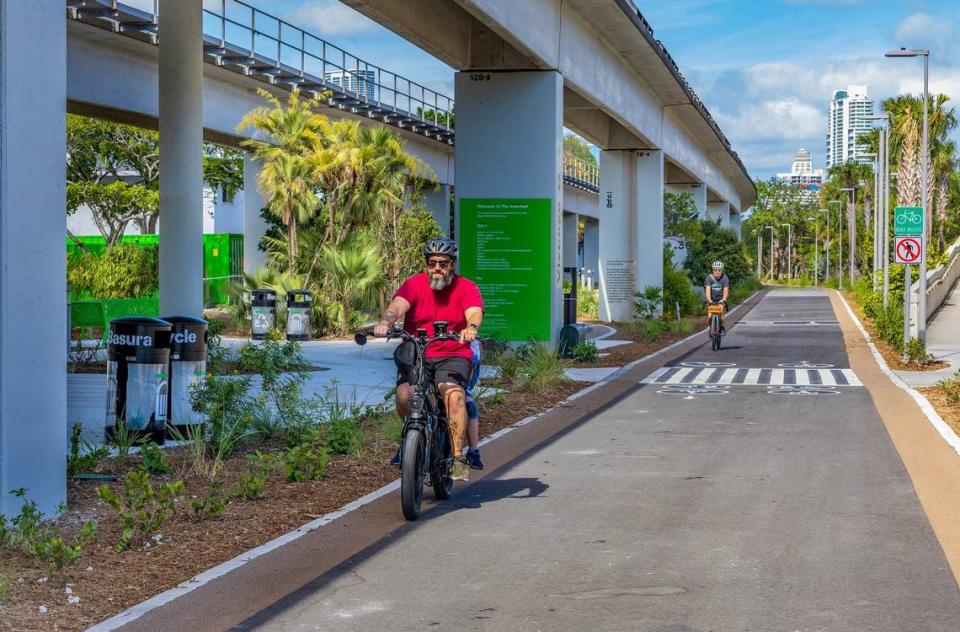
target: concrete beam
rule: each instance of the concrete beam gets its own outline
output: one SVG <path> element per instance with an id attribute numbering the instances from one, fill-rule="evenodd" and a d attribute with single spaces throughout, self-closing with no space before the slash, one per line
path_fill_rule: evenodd
<path id="1" fill-rule="evenodd" d="M 20 511 L 22 500 L 9 492 L 22 487 L 43 512 L 50 515 L 66 498 L 66 350 L 67 346 L 65 229 L 66 17 L 63 3 L 0 0 L 0 514 L 12 517 Z"/>
<path id="2" fill-rule="evenodd" d="M 159 100 L 159 50 L 157 46 L 122 36 L 88 25 L 71 21 L 68 25 L 67 52 L 68 73 L 67 78 L 68 109 L 72 113 L 158 130 Z M 284 102 L 289 94 L 289 90 L 204 62 L 203 108 L 204 140 L 238 148 L 241 141 L 251 136 L 251 130 L 237 131 L 236 126 L 244 115 L 254 108 L 264 106 L 265 102 L 257 93 L 257 89 L 266 89 Z M 438 182 L 449 184 L 453 183 L 452 146 L 406 130 L 390 128 L 406 141 L 406 150 L 429 166 Z M 343 119 L 357 120 L 366 125 L 380 124 L 374 120 L 334 108 L 325 108 L 321 111 L 332 120 Z"/>

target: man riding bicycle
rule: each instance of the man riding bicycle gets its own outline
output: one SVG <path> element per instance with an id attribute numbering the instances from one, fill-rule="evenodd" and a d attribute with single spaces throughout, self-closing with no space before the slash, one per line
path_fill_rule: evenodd
<path id="1" fill-rule="evenodd" d="M 473 357 L 471 342 L 476 339 L 483 319 L 483 301 L 477 284 L 453 272 L 459 250 L 455 241 L 448 239 L 435 239 L 427 242 L 423 250 L 426 261 L 426 271 L 412 276 L 401 285 L 381 320 L 374 328 L 374 335 L 384 336 L 402 319 L 404 331 L 415 335 L 418 328 L 426 329 L 428 337 L 434 337 L 433 321 L 446 321 L 450 331 L 460 331 L 459 341 L 441 341 L 430 345 L 425 352 L 426 369 L 444 401 L 450 433 L 451 446 L 453 455 L 452 476 L 453 480 L 468 480 L 469 470 L 466 459 L 461 453 L 467 424 L 467 413 L 465 391 L 471 376 Z M 397 412 L 402 417 L 409 415 L 413 386 L 416 382 L 410 348 L 405 342 L 394 353 L 398 369 L 397 392 Z"/>
<path id="2" fill-rule="evenodd" d="M 723 319 L 726 311 L 729 292 L 729 280 L 724 271 L 724 264 L 720 261 L 715 261 L 712 265 L 712 272 L 708 274 L 705 280 L 704 289 L 705 297 L 708 305 L 719 304 L 723 309 L 723 314 L 721 314 L 721 332 L 724 332 Z"/>

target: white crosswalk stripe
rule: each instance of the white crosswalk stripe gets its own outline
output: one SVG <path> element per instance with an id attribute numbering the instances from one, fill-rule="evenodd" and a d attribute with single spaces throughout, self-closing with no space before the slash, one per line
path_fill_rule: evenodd
<path id="1" fill-rule="evenodd" d="M 781 369 L 739 368 L 663 367 L 642 380 L 641 384 L 689 384 L 760 385 L 795 385 L 850 386 L 863 386 L 852 369 Z"/>

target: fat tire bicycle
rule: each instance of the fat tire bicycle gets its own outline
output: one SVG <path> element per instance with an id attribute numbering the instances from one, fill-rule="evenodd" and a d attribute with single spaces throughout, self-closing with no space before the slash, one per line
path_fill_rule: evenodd
<path id="1" fill-rule="evenodd" d="M 451 496 L 453 486 L 452 469 L 453 458 L 446 412 L 441 398 L 425 367 L 425 350 L 431 343 L 444 340 L 459 340 L 459 334 L 447 331 L 448 322 L 436 320 L 433 324 L 436 336 L 429 338 L 425 329 L 418 329 L 415 336 L 396 326 L 386 336 L 387 340 L 398 338 L 413 343 L 415 351 L 414 369 L 416 381 L 410 403 L 410 414 L 403 419 L 400 456 L 401 482 L 401 506 L 406 520 L 415 520 L 420 516 L 424 484 L 431 486 L 436 500 L 446 500 Z M 355 333 L 355 342 L 363 346 L 373 334 L 368 331 Z"/>

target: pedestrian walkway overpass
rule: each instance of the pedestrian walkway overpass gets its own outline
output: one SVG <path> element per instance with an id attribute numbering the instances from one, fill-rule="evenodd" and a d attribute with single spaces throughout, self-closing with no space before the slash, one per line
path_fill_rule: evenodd
<path id="1" fill-rule="evenodd" d="M 160 296 L 162 313 L 198 314 L 202 306 L 202 199 L 201 140 L 235 145 L 243 138 L 234 127 L 245 112 L 262 103 L 255 90 L 262 87 L 281 97 L 292 88 L 325 93 L 331 114 L 391 125 L 407 140 L 409 150 L 433 168 L 439 186 L 427 203 L 439 219 L 450 218 L 448 200 L 455 195 L 453 231 L 466 204 L 473 214 L 456 236 L 468 244 L 478 240 L 474 220 L 483 207 L 529 202 L 526 219 L 547 220 L 534 231 L 508 231 L 509 238 L 536 238 L 524 247 L 545 257 L 527 281 L 550 289 L 524 316 L 547 323 L 547 338 L 559 331 L 563 268 L 576 250 L 580 215 L 588 220 L 583 249 L 596 256 L 603 318 L 629 319 L 635 290 L 662 281 L 662 197 L 665 190 L 691 191 L 702 215 L 731 223 L 755 199 L 754 185 L 732 147 L 630 0 L 533 0 L 516 4 L 486 0 L 345 0 L 350 4 L 456 68 L 455 100 L 407 80 L 238 0 L 127 0 L 0 0 L 0 96 L 0 467 L 0 491 L 24 486 L 48 510 L 64 497 L 63 422 L 66 410 L 64 210 L 65 113 L 71 112 L 159 129 L 162 178 L 160 185 Z M 601 148 L 599 173 L 562 157 L 563 127 L 574 130 Z M 254 187 L 246 187 L 245 207 L 259 210 L 263 205 Z M 244 232 L 256 235 L 258 214 L 249 210 Z M 0 492 L 0 512 L 8 512 L 17 500 Z M 253 180 L 257 166 L 247 159 L 244 178 Z"/>

